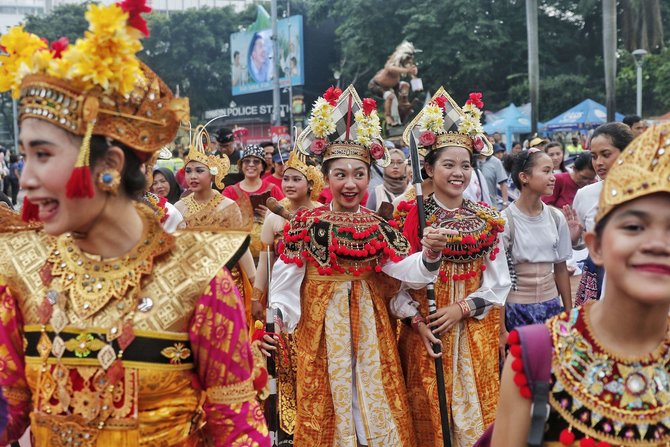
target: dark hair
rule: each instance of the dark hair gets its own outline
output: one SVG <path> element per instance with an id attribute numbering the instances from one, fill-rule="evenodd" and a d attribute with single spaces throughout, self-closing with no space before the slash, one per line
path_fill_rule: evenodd
<path id="1" fill-rule="evenodd" d="M 504 155 L 501 161 L 504 168 L 508 175 L 510 175 L 514 158 L 515 156 L 509 153 Z"/>
<path id="2" fill-rule="evenodd" d="M 110 147 L 115 146 L 119 148 L 123 151 L 125 158 L 125 162 L 121 174 L 121 188 L 128 197 L 135 199 L 140 197 L 144 192 L 146 188 L 146 178 L 140 169 L 142 162 L 133 150 L 120 142 L 112 141 L 108 143 L 107 137 L 95 135 L 91 137 L 90 146 L 90 165 L 92 169 L 105 155 Z"/>
<path id="3" fill-rule="evenodd" d="M 612 214 L 612 212 L 610 212 L 599 221 L 595 224 L 594 231 L 595 235 L 599 240 L 602 236 L 604 229 Z"/>
<path id="4" fill-rule="evenodd" d="M 19 159 L 17 154 L 13 153 L 11 153 L 9 157 L 9 163 L 17 163 Z"/>
<path id="5" fill-rule="evenodd" d="M 577 155 L 574 161 L 573 166 L 573 170 L 577 171 L 581 171 L 585 169 L 594 170 L 592 163 L 592 157 L 590 151 L 586 151 Z"/>
<path id="6" fill-rule="evenodd" d="M 269 141 L 264 141 L 259 144 L 259 147 L 264 148 L 270 146 L 272 146 L 276 151 L 276 148 L 273 142 Z"/>
<path id="7" fill-rule="evenodd" d="M 216 131 L 215 138 L 218 143 L 223 144 L 229 143 L 233 141 L 234 141 L 234 135 L 231 129 L 224 127 Z"/>
<path id="8" fill-rule="evenodd" d="M 618 122 L 610 122 L 597 127 L 593 133 L 590 140 L 589 147 L 591 146 L 591 142 L 597 137 L 602 136 L 608 137 L 611 141 L 613 146 L 622 151 L 631 143 L 634 138 L 634 136 L 629 126 Z"/>
<path id="9" fill-rule="evenodd" d="M 551 148 L 555 147 L 559 147 L 560 148 L 562 153 L 563 153 L 563 158 L 560 163 L 559 168 L 562 172 L 566 172 L 568 171 L 565 165 L 564 159 L 565 155 L 565 151 L 562 144 L 561 143 L 556 141 L 552 141 L 545 146 L 544 151 L 544 152 L 548 154 L 548 150 Z"/>
<path id="10" fill-rule="evenodd" d="M 234 50 L 234 55 L 233 53 L 234 58 L 240 55 L 240 52 L 236 50 L 235 52 Z"/>
<path id="11" fill-rule="evenodd" d="M 154 167 L 153 172 L 154 181 L 157 173 L 162 174 L 165 178 L 169 185 L 169 192 L 166 198 L 167 198 L 168 202 L 172 204 L 176 203 L 180 199 L 182 191 L 172 171 L 166 168 L 162 167 Z"/>
<path id="12" fill-rule="evenodd" d="M 547 155 L 541 149 L 532 153 L 527 150 L 514 155 L 511 164 L 511 174 L 514 185 L 520 190 L 522 190 L 523 185 L 519 177 L 522 172 L 530 175 L 534 167 L 537 160 L 542 154 Z"/>
<path id="13" fill-rule="evenodd" d="M 628 126 L 632 128 L 633 125 L 642 120 L 640 116 L 636 115 L 628 115 L 626 116 L 625 116 L 622 122 Z"/>

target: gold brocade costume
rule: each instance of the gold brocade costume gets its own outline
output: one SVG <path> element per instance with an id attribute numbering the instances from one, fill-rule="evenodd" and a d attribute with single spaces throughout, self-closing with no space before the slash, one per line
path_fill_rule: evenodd
<path id="1" fill-rule="evenodd" d="M 0 234 L 0 252 L 13 254 L 0 258 L 0 358 L 0 383 L 10 406 L 10 424 L 5 435 L 10 440 L 24 432 L 29 417 L 34 446 L 203 446 L 207 437 L 217 445 L 261 445 L 268 431 L 255 398 L 253 363 L 238 296 L 225 266 L 236 261 L 248 240 L 245 233 L 181 232 L 173 237 L 164 233 L 148 208 L 138 205 L 146 230 L 138 245 L 124 258 L 104 260 L 82 253 L 68 234 L 54 238 L 33 229 Z M 110 347 L 126 346 L 118 355 L 123 364 L 116 379 L 100 366 L 100 354 Z M 44 324 L 44 312 L 55 295 L 52 317 Z M 62 313 L 66 324 L 61 328 L 56 315 Z"/>

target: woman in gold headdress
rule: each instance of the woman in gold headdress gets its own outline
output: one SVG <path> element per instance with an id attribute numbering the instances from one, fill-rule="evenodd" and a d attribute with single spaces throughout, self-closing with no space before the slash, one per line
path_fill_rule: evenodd
<path id="1" fill-rule="evenodd" d="M 174 139 L 181 117 L 187 115 L 187 101 L 174 98 L 168 87 L 135 56 L 141 47 L 141 31 L 148 32 L 141 13 L 151 10 L 140 0 L 106 6 L 90 5 L 86 14 L 90 30 L 71 47 L 62 40 L 49 45 L 20 27 L 11 28 L 0 40 L 6 50 L 0 57 L 0 91 L 12 90 L 19 105 L 20 143 L 26 159 L 21 184 L 26 193 L 23 216 L 32 223 L 22 226 L 0 210 L 0 252 L 14 255 L 0 257 L 0 385 L 9 405 L 9 424 L 0 437 L 0 445 L 18 439 L 29 424 L 33 447 L 253 445 L 269 447 L 267 427 L 255 397 L 266 376 L 253 368 L 253 352 L 261 353 L 249 344 L 240 298 L 226 266 L 234 264 L 246 248 L 248 236 L 243 233 L 210 231 L 165 233 L 151 209 L 135 200 L 144 190 L 146 180 L 139 167 L 156 151 Z"/>
<path id="2" fill-rule="evenodd" d="M 175 206 L 183 215 L 185 228 L 194 229 L 212 229 L 249 231 L 252 225 L 250 207 L 246 206 L 249 211 L 243 214 L 237 203 L 212 188 L 212 182 L 220 189 L 224 188 L 223 180 L 230 168 L 230 162 L 225 154 L 217 155 L 207 155 L 205 144 L 210 147 L 209 135 L 203 126 L 199 126 L 195 131 L 188 155 L 185 161 L 185 180 L 191 193 L 178 201 Z M 256 272 L 254 262 L 249 249 L 242 256 L 238 265 L 231 269 L 231 273 L 244 299 L 247 321 L 250 321 L 251 311 L 252 286 Z M 239 199 L 240 204 L 249 203 Z"/>
<path id="3" fill-rule="evenodd" d="M 424 237 L 425 251 L 406 258 L 410 245 L 392 223 L 360 206 L 369 185 L 370 163 L 375 161 L 388 165 L 390 158 L 381 141 L 376 105 L 372 99 L 360 100 L 351 85 L 344 93 L 332 87 L 315 105 L 309 126 L 298 139 L 296 145 L 301 152 L 323 157 L 322 172 L 332 191 L 333 199 L 330 205 L 297 212 L 284 230 L 284 251 L 274 267 L 269 297 L 271 306 L 281 313 L 281 323 L 288 332 L 295 333 L 297 356 L 297 415 L 294 441 L 296 445 L 323 447 L 339 446 L 354 447 L 358 445 L 413 447 L 415 443 L 392 326 L 387 309 L 388 300 L 401 287 L 420 287 L 432 280 L 446 241 L 446 231 L 428 228 Z M 264 342 L 273 343 L 267 335 Z M 340 135 L 337 129 L 346 129 Z"/>
<path id="4" fill-rule="evenodd" d="M 472 446 L 494 418 L 499 388 L 499 308 L 504 303 L 511 285 L 505 257 L 499 235 L 503 231 L 504 222 L 497 211 L 464 198 L 463 194 L 473 173 L 472 158 L 480 153 L 490 155 L 492 149 L 482 134 L 479 118 L 482 94 L 473 94 L 462 110 L 444 89 L 440 88 L 431 101 L 408 126 L 404 136 L 408 144 L 413 132 L 418 144 L 427 151 L 424 168 L 433 185 L 433 193 L 424 199 L 426 223 L 457 231 L 444 250 L 435 289 L 437 311 L 429 317 L 426 289 L 411 292 L 412 300 L 405 294 L 392 302 L 392 312 L 412 322 L 402 326 L 399 337 L 399 347 L 418 444 L 426 447 L 443 445 L 443 436 L 449 436 L 456 447 Z M 442 345 L 443 365 L 451 433 L 442 433 L 433 351 L 430 342 Z M 419 217 L 416 198 L 408 208 L 403 231 L 414 250 L 419 249 Z"/>

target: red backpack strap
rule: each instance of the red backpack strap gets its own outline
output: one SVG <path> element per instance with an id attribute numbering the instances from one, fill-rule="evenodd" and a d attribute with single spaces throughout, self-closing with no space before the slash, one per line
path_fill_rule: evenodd
<path id="1" fill-rule="evenodd" d="M 525 386 L 530 393 L 522 391 L 523 396 L 532 399 L 531 412 L 531 424 L 528 436 L 528 447 L 542 447 L 545 425 L 549 417 L 550 407 L 548 401 L 551 382 L 551 363 L 553 348 L 549 328 L 543 324 L 537 324 L 517 328 L 516 331 L 518 335 L 511 338 L 518 340 L 519 349 L 514 350 L 521 356 L 515 356 L 522 361 L 522 368 L 526 381 Z M 524 380 L 515 377 L 515 381 L 518 385 Z M 522 372 L 517 371 L 517 376 Z"/>

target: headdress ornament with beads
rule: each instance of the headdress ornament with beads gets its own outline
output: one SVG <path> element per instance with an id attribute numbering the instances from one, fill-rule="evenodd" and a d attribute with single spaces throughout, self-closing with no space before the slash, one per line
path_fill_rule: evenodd
<path id="1" fill-rule="evenodd" d="M 215 155 L 208 155 L 207 148 L 212 147 L 210 136 L 203 125 L 198 126 L 193 134 L 188 154 L 185 160 L 185 165 L 193 161 L 201 163 L 208 167 L 212 176 L 214 176 L 214 183 L 221 191 L 224 187 L 223 179 L 228 173 L 230 169 L 230 163 L 229 159 L 225 154 Z"/>
<path id="2" fill-rule="evenodd" d="M 285 169 L 294 169 L 300 172 L 308 181 L 311 185 L 310 200 L 316 201 L 324 187 L 324 182 L 322 174 L 316 166 L 308 165 L 303 159 L 305 155 L 296 151 L 292 151 L 284 165 Z"/>
<path id="3" fill-rule="evenodd" d="M 374 160 L 382 167 L 386 167 L 390 162 L 390 157 L 381 137 L 381 126 L 374 99 L 366 98 L 361 101 L 354 87 L 350 85 L 343 92 L 338 88 L 330 87 L 314 104 L 308 125 L 298 137 L 296 143 L 296 148 L 305 155 L 310 156 L 320 157 L 322 162 L 337 158 L 351 158 L 360 160 L 369 165 Z"/>
<path id="4" fill-rule="evenodd" d="M 0 92 L 11 91 L 13 97 L 19 101 L 19 120 L 34 118 L 46 121 L 83 138 L 77 162 L 67 185 L 67 197 L 92 197 L 94 192 L 89 165 L 91 135 L 101 135 L 130 147 L 144 161 L 174 139 L 182 117 L 189 115 L 187 98 L 173 98 L 172 92 L 162 80 L 137 58 L 136 53 L 142 49 L 140 38 L 149 32 L 141 14 L 151 11 L 145 0 L 125 0 L 120 3 L 109 5 L 89 4 L 86 15 L 89 26 L 84 37 L 69 45 L 66 38 L 62 38 L 49 45 L 46 40 L 25 31 L 22 26 L 13 27 L 0 38 Z"/>
<path id="5" fill-rule="evenodd" d="M 403 141 L 409 145 L 410 135 L 414 134 L 419 147 L 432 151 L 449 146 L 463 147 L 470 152 L 478 153 L 482 155 L 489 156 L 493 154 L 493 147 L 484 134 L 481 122 L 483 104 L 481 93 L 471 93 L 466 103 L 461 109 L 444 88 L 440 87 L 432 98 L 429 104 L 421 110 L 406 128 L 403 134 Z"/>
<path id="6" fill-rule="evenodd" d="M 670 123 L 665 123 L 652 126 L 630 143 L 628 147 L 620 154 L 615 163 L 608 173 L 601 192 L 596 218 L 596 222 L 600 221 L 617 206 L 627 202 L 647 195 L 661 192 L 670 193 Z"/>

